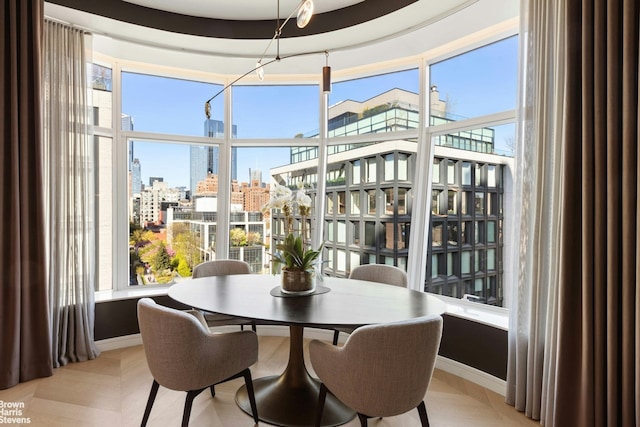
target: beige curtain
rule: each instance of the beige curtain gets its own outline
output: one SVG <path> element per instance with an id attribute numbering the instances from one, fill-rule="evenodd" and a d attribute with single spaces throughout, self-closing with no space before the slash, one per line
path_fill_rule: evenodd
<path id="1" fill-rule="evenodd" d="M 52 346 L 53 362 L 55 367 L 71 362 L 93 359 L 99 354 L 94 342 L 95 243 L 95 198 L 93 168 L 95 162 L 90 123 L 92 109 L 88 97 L 90 92 L 87 74 L 87 64 L 91 60 L 83 31 L 62 24 L 45 21 L 44 72 L 45 95 L 43 120 L 45 151 L 45 181 L 47 190 L 46 209 L 48 241 L 49 297 L 51 308 Z"/>
<path id="2" fill-rule="evenodd" d="M 42 165 L 43 160 L 41 132 L 41 82 L 40 78 L 43 1 L 4 0 L 0 9 L 0 172 L 0 198 L 2 205 L 0 212 L 0 258 L 3 264 L 0 273 L 0 389 L 11 387 L 21 382 L 52 374 L 47 301 L 47 285 L 45 251 L 44 196 Z"/>
<path id="3" fill-rule="evenodd" d="M 637 0 L 570 0 L 563 2 L 524 0 L 521 8 L 522 30 L 522 86 L 520 108 L 517 182 L 521 215 L 517 232 L 521 247 L 517 270 L 517 300 L 511 315 L 507 401 L 548 426 L 640 426 L 640 264 L 638 214 L 639 154 L 638 150 L 639 112 L 639 8 Z"/>
<path id="4" fill-rule="evenodd" d="M 506 401 L 533 419 L 546 419 L 542 412 L 550 409 L 542 398 L 544 393 L 553 393 L 553 367 L 555 360 L 553 349 L 557 328 L 557 300 L 558 264 L 560 245 L 556 237 L 559 232 L 562 214 L 560 206 L 563 192 L 561 169 L 563 154 L 562 145 L 557 142 L 563 131 L 562 117 L 564 92 L 558 83 L 564 79 L 563 48 L 563 7 L 555 2 L 532 0 L 521 3 L 520 62 L 520 75 L 521 87 L 518 103 L 518 138 L 514 204 L 515 241 L 519 242 L 519 252 L 516 260 L 513 299 L 510 304 L 509 348 Z"/>

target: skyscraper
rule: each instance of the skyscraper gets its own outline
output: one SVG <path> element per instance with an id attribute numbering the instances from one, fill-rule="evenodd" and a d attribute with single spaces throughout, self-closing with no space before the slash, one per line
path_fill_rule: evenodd
<path id="1" fill-rule="evenodd" d="M 198 182 L 205 179 L 208 173 L 219 175 L 219 146 L 191 146 L 190 155 L 190 185 L 191 195 L 195 194 L 195 190 Z M 204 136 L 212 138 L 224 138 L 224 124 L 221 120 L 207 119 L 204 123 Z M 237 180 L 237 147 L 232 148 L 231 175 L 231 180 Z M 231 137 L 235 138 L 237 134 L 237 128 L 234 124 L 232 127 L 232 133 Z"/>
<path id="2" fill-rule="evenodd" d="M 190 188 L 191 198 L 195 195 L 198 182 L 204 180 L 207 176 L 207 170 L 209 147 L 192 145 L 190 148 Z"/>
<path id="3" fill-rule="evenodd" d="M 123 113 L 121 116 L 121 129 L 125 131 L 130 131 L 134 130 L 134 121 L 132 116 Z M 134 158 L 134 144 L 131 140 L 129 144 L 128 157 L 128 170 L 132 172 L 132 165 Z"/>
<path id="4" fill-rule="evenodd" d="M 140 194 L 142 190 L 141 169 L 141 165 L 139 159 L 136 158 L 132 160 L 131 170 L 132 178 L 132 190 L 131 188 L 132 195 Z"/>

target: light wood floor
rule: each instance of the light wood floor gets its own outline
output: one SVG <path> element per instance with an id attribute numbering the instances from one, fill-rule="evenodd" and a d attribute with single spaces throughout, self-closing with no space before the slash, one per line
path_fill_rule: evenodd
<path id="1" fill-rule="evenodd" d="M 0 402 L 24 402 L 23 417 L 29 417 L 33 426 L 139 426 L 152 381 L 141 345 L 122 349 L 103 352 L 96 360 L 71 364 L 54 370 L 54 376 L 19 384 L 9 390 L 0 390 Z M 502 396 L 453 375 L 436 370 L 425 400 L 432 427 L 459 426 L 540 426 L 537 422 L 530 420 L 505 403 Z M 244 382 L 241 378 L 216 387 L 216 398 L 205 391 L 194 400 L 190 426 L 238 427 L 254 425 L 252 419 L 237 407 L 234 400 L 235 391 Z M 251 368 L 253 378 L 280 373 L 284 369 L 288 355 L 288 337 L 260 337 L 259 361 Z M 185 393 L 171 391 L 161 387 L 152 411 L 149 426 L 179 426 L 182 414 Z M 369 420 L 370 427 L 420 427 L 417 411 L 412 411 L 401 416 Z M 345 427 L 358 427 L 359 423 L 355 418 Z"/>

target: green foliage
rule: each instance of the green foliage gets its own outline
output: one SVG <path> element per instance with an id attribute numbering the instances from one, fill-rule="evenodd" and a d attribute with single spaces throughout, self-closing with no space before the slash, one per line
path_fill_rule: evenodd
<path id="1" fill-rule="evenodd" d="M 170 270 L 171 267 L 170 262 L 170 258 L 166 249 L 164 243 L 161 243 L 158 250 L 153 263 L 153 267 L 156 273 L 161 272 L 165 270 Z"/>
<path id="2" fill-rule="evenodd" d="M 230 245 L 236 247 L 243 246 L 247 246 L 247 235 L 243 228 L 234 228 L 230 230 Z"/>
<path id="3" fill-rule="evenodd" d="M 178 265 L 176 270 L 178 274 L 182 277 L 188 277 L 192 275 L 192 271 L 189 265 L 185 259 L 181 259 Z"/>
<path id="4" fill-rule="evenodd" d="M 317 250 L 309 249 L 305 249 L 302 238 L 289 233 L 282 244 L 277 244 L 276 249 L 280 251 L 273 255 L 275 266 L 281 265 L 288 270 L 301 270 L 309 272 L 314 272 L 314 265 L 320 254 L 322 249 L 322 244 Z"/>
<path id="5" fill-rule="evenodd" d="M 191 268 L 201 262 L 201 253 L 199 249 L 200 238 L 199 234 L 189 228 L 188 224 L 184 223 L 174 223 L 172 227 L 172 248 L 175 252 L 175 258 L 177 258 L 179 263 L 181 259 L 185 260 Z M 175 270 L 176 266 L 173 267 Z"/>
<path id="6" fill-rule="evenodd" d="M 396 104 L 398 103 L 386 103 L 388 104 L 384 104 L 365 109 L 362 114 L 362 118 L 370 117 L 393 108 L 398 105 Z"/>
<path id="7" fill-rule="evenodd" d="M 260 245 L 261 243 L 261 237 L 260 233 L 254 232 L 248 232 L 247 235 L 247 245 L 249 246 Z"/>
<path id="8" fill-rule="evenodd" d="M 171 259 L 170 264 L 170 268 L 173 270 L 177 270 L 178 267 L 181 261 L 185 260 L 183 259 L 185 258 L 180 255 L 177 255 Z"/>
<path id="9" fill-rule="evenodd" d="M 174 273 L 170 270 L 172 269 L 164 269 L 166 270 L 162 270 L 158 273 L 156 273 L 155 278 L 157 283 L 162 284 L 167 284 L 172 282 L 173 281 Z"/>
<path id="10" fill-rule="evenodd" d="M 143 247 L 149 244 L 155 240 L 155 236 L 153 232 L 148 230 L 144 230 L 139 228 L 134 230 L 130 233 L 130 237 L 129 244 L 136 247 Z"/>
<path id="11" fill-rule="evenodd" d="M 160 247 L 162 243 L 161 241 L 156 241 L 146 245 L 142 247 L 138 250 L 138 254 L 141 261 L 152 266 L 155 264 L 155 260 Z"/>

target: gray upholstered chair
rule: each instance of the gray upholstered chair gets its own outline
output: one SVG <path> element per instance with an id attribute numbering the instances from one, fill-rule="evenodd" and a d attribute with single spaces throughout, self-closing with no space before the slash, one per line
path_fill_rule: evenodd
<path id="1" fill-rule="evenodd" d="M 192 274 L 193 278 L 207 277 L 212 276 L 243 274 L 251 274 L 251 270 L 249 264 L 240 260 L 226 259 L 224 260 L 215 260 L 203 262 L 194 268 Z"/>
<path id="2" fill-rule="evenodd" d="M 310 359 L 314 370 L 321 382 L 316 421 L 316 426 L 320 425 L 327 391 L 331 392 L 335 397 L 357 412 L 362 426 L 367 427 L 367 417 L 385 417 L 399 415 L 417 407 L 423 427 L 429 426 L 424 399 L 433 371 L 442 333 L 442 318 L 437 315 L 390 323 L 363 326 L 355 330 L 341 347 L 317 340 L 312 340 L 309 347 Z"/>
<path id="3" fill-rule="evenodd" d="M 154 379 L 141 425 L 146 425 L 157 393 L 160 385 L 173 390 L 187 392 L 182 421 L 182 426 L 188 426 L 193 399 L 205 389 L 210 388 L 212 396 L 215 396 L 214 385 L 243 376 L 246 384 L 255 423 L 259 422 L 251 375 L 249 367 L 257 361 L 258 351 L 257 335 L 251 331 L 241 331 L 226 333 L 211 333 L 201 313 L 195 310 L 181 311 L 159 305 L 149 298 L 143 298 L 138 301 L 137 309 L 139 326 L 148 365 Z"/>
<path id="4" fill-rule="evenodd" d="M 355 267 L 351 272 L 349 278 L 354 279 L 382 283 L 396 286 L 407 287 L 408 280 L 406 272 L 399 268 L 394 266 L 383 264 L 366 264 Z M 344 327 L 339 327 L 334 329 L 333 343 L 335 346 L 338 342 L 340 332 L 351 333 L 353 332 L 354 328 Z"/>
<path id="5" fill-rule="evenodd" d="M 249 264 L 240 260 L 226 259 L 224 260 L 214 260 L 205 262 L 198 265 L 193 269 L 192 277 L 195 278 L 225 275 L 248 274 L 252 273 Z M 240 325 L 242 330 L 244 325 L 251 325 L 253 332 L 257 330 L 254 322 L 234 317 L 216 313 L 205 313 L 205 318 L 209 326 Z"/>

